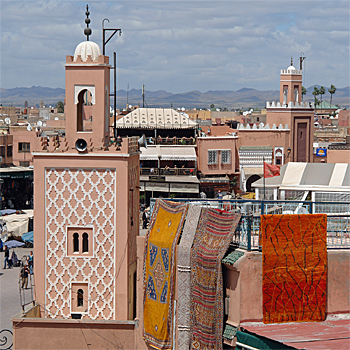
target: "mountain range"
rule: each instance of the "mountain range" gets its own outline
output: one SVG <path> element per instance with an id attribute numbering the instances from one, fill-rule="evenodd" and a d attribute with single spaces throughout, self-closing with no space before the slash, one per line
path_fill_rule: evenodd
<path id="1" fill-rule="evenodd" d="M 235 109 L 264 108 L 267 101 L 279 101 L 279 90 L 273 90 L 262 91 L 250 88 L 243 88 L 236 91 L 208 91 L 204 93 L 196 90 L 182 93 L 173 93 L 162 90 L 154 91 L 145 91 L 145 107 L 155 107 L 168 108 L 172 106 L 174 108 L 183 107 L 187 109 L 198 108 L 209 108 L 212 103 L 219 108 Z M 41 98 L 46 106 L 50 105 L 54 106 L 59 101 L 63 101 L 65 97 L 65 90 L 61 88 L 52 88 L 37 86 L 33 86 L 29 88 L 19 87 L 8 89 L 0 88 L 0 103 L 3 105 L 23 106 L 26 100 L 29 106 L 34 106 L 39 105 Z M 131 89 L 130 91 L 120 90 L 117 91 L 117 108 L 125 108 L 127 103 L 131 105 L 143 105 L 142 94 L 142 89 Z M 332 103 L 345 108 L 350 108 L 350 86 L 342 88 L 337 88 L 335 95 L 334 93 Z M 314 97 L 312 94 L 314 87 L 320 88 L 320 85 L 313 85 L 307 88 L 307 93 L 304 97 L 304 101 L 313 101 Z M 330 102 L 330 95 L 326 87 L 326 94 L 322 96 L 324 101 Z M 113 98 L 111 98 L 111 106 L 113 103 Z"/>

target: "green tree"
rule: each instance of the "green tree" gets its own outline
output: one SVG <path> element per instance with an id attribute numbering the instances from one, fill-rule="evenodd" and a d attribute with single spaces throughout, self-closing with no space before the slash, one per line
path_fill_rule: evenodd
<path id="1" fill-rule="evenodd" d="M 212 104 L 210 105 L 210 109 L 212 109 L 216 107 L 214 106 L 216 105 Z"/>
<path id="2" fill-rule="evenodd" d="M 303 100 L 303 96 L 306 95 L 307 91 L 305 87 L 303 85 L 302 87 L 302 102 Z"/>
<path id="3" fill-rule="evenodd" d="M 330 105 L 332 105 L 332 97 L 335 92 L 336 92 L 337 89 L 332 83 L 329 90 L 328 88 L 328 92 L 329 92 L 331 96 L 330 101 Z"/>
<path id="4" fill-rule="evenodd" d="M 64 113 L 64 105 L 63 101 L 58 101 L 56 105 L 57 111 L 59 113 Z"/>
<path id="5" fill-rule="evenodd" d="M 316 105 L 317 105 L 319 101 L 318 101 L 317 97 L 320 93 L 317 87 L 314 87 L 314 90 L 312 94 L 314 95 L 314 102 L 315 114 L 316 112 Z"/>
<path id="6" fill-rule="evenodd" d="M 323 101 L 322 97 L 325 93 L 325 89 L 322 85 L 319 91 L 319 93 L 321 97 L 320 101 L 321 99 L 321 114 L 322 112 L 322 105 Z"/>

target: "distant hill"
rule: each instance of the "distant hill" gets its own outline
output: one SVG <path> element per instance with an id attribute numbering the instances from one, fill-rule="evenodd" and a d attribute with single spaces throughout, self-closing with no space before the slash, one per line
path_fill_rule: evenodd
<path id="1" fill-rule="evenodd" d="M 182 93 L 173 93 L 162 90 L 154 91 L 145 91 L 145 106 L 152 107 L 184 107 L 188 109 L 193 108 L 209 108 L 212 103 L 217 107 L 232 109 L 233 108 L 264 108 L 267 101 L 279 101 L 279 90 L 262 91 L 251 88 L 243 88 L 236 91 L 208 91 L 204 93 L 196 90 Z M 64 89 L 33 86 L 29 88 L 19 87 L 11 89 L 0 89 L 0 103 L 4 105 L 23 106 L 26 100 L 30 106 L 39 105 L 41 99 L 43 99 L 45 105 L 55 105 L 59 101 L 63 101 L 65 97 L 65 93 Z M 121 108 L 125 107 L 127 102 L 132 105 L 142 105 L 142 93 L 141 89 L 131 89 L 128 93 L 124 90 L 117 90 L 117 107 Z M 350 108 L 350 86 L 342 88 L 338 88 L 333 97 L 332 103 L 346 108 Z M 312 94 L 315 86 L 319 88 L 321 86 L 313 85 L 307 88 L 307 93 L 303 101 L 313 101 L 314 97 Z M 328 91 L 328 87 L 325 87 L 326 93 L 322 99 L 329 102 L 330 98 Z"/>

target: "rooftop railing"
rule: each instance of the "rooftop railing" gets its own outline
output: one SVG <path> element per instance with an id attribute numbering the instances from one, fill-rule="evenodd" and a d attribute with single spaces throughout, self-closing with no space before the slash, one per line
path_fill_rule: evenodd
<path id="1" fill-rule="evenodd" d="M 158 137 L 156 138 L 152 137 L 148 137 L 146 138 L 147 142 L 147 145 L 166 145 L 170 146 L 175 145 L 183 145 L 194 146 L 196 143 L 196 139 L 193 137 L 188 138 L 186 137 L 179 138 L 177 137 Z"/>
<path id="2" fill-rule="evenodd" d="M 222 209 L 234 212 L 241 213 L 242 217 L 234 236 L 233 240 L 233 244 L 249 251 L 253 250 L 257 251 L 261 250 L 260 237 L 260 216 L 266 214 L 318 214 L 322 213 L 327 214 L 327 249 L 350 249 L 350 202 L 322 202 L 300 201 L 283 201 L 237 200 L 199 199 L 179 199 L 175 198 L 170 201 L 183 202 L 200 205 L 207 207 Z M 155 203 L 155 198 L 151 198 L 151 214 Z"/>
<path id="3" fill-rule="evenodd" d="M 167 175 L 165 176 L 177 175 L 192 176 L 196 175 L 197 171 L 195 168 L 146 168 L 142 167 L 141 169 L 140 167 L 140 175 Z"/>

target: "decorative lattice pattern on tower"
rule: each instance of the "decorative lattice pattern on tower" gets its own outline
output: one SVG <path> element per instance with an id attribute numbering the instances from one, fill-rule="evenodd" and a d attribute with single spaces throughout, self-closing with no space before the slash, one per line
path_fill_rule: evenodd
<path id="1" fill-rule="evenodd" d="M 115 232 L 116 174 L 114 169 L 95 169 L 47 168 L 45 175 L 45 183 L 46 231 L 45 235 L 46 243 L 45 247 L 46 253 L 46 303 L 47 317 L 54 318 L 71 318 L 71 295 L 77 292 L 71 289 L 71 282 L 83 282 L 88 283 L 88 295 L 83 297 L 87 312 L 83 314 L 83 318 L 110 320 L 114 319 L 115 313 L 114 301 L 115 289 L 115 263 L 114 259 L 115 251 Z M 69 226 L 93 226 L 93 255 L 88 257 L 81 256 L 67 257 L 67 230 Z"/>

